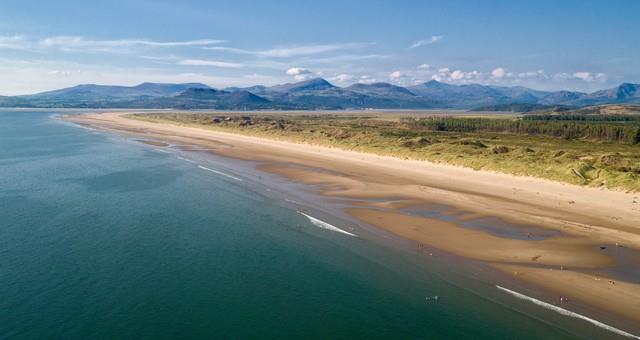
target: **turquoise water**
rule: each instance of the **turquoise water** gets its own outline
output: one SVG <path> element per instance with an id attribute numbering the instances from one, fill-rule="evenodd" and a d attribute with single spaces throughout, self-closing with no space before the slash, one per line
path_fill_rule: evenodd
<path id="1" fill-rule="evenodd" d="M 464 282 L 454 283 L 425 260 L 363 237 L 356 238 L 316 227 L 281 202 L 242 182 L 199 169 L 196 165 L 137 142 L 81 128 L 50 118 L 51 112 L 0 111 L 0 338 L 34 339 L 45 338 L 83 339 L 148 338 L 367 338 L 507 339 L 574 338 L 577 332 L 591 336 L 602 334 L 590 327 L 537 309 L 529 311 L 527 306 L 510 298 L 498 302 L 466 288 Z M 215 169 L 225 166 L 212 160 L 206 166 Z M 426 301 L 424 297 L 438 295 L 438 302 Z"/>

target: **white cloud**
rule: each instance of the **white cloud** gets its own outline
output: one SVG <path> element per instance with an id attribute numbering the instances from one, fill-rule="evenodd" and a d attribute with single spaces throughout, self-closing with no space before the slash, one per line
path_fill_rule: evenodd
<path id="1" fill-rule="evenodd" d="M 378 80 L 367 75 L 362 75 L 358 81 L 358 83 L 366 84 L 370 84 L 378 82 L 376 81 Z"/>
<path id="2" fill-rule="evenodd" d="M 432 67 L 430 65 L 425 63 L 425 64 L 418 65 L 417 68 L 417 69 L 424 70 L 428 70 Z"/>
<path id="3" fill-rule="evenodd" d="M 593 75 L 589 72 L 577 72 L 573 74 L 574 77 L 580 79 L 584 81 L 592 81 L 593 79 Z"/>
<path id="4" fill-rule="evenodd" d="M 549 75 L 545 71 L 541 69 L 533 71 L 511 72 L 502 67 L 498 67 L 490 71 L 486 72 L 476 70 L 468 71 L 458 69 L 454 70 L 447 68 L 440 68 L 435 71 L 428 71 L 421 73 L 417 71 L 405 75 L 409 78 L 422 80 L 425 75 L 431 74 L 431 79 L 439 81 L 460 84 L 478 83 L 483 84 L 501 84 L 507 86 L 522 85 L 537 88 L 551 88 L 556 87 L 562 84 L 566 85 L 571 84 L 576 85 L 581 82 L 586 83 L 606 83 L 608 79 L 607 75 L 603 73 L 597 73 L 584 71 L 572 73 L 557 73 Z"/>
<path id="5" fill-rule="evenodd" d="M 399 71 L 394 71 L 396 72 L 393 72 L 388 76 L 393 79 L 398 79 L 404 77 L 404 74 Z"/>
<path id="6" fill-rule="evenodd" d="M 178 64 L 182 65 L 191 66 L 209 66 L 223 68 L 240 68 L 244 66 L 242 64 L 220 61 L 213 60 L 191 59 L 180 60 Z"/>
<path id="7" fill-rule="evenodd" d="M 352 75 L 344 73 L 340 74 L 339 74 L 334 77 L 333 77 L 330 79 L 342 83 L 352 81 L 355 77 Z"/>
<path id="8" fill-rule="evenodd" d="M 487 72 L 475 70 L 467 71 L 459 69 L 452 71 L 448 68 L 440 68 L 430 77 L 435 80 L 456 83 L 501 83 L 505 85 L 512 85 L 519 84 L 524 79 L 532 80 L 537 79 L 543 80 L 549 78 L 546 73 L 542 70 L 521 72 L 521 73 L 510 72 L 501 67 L 499 67 Z"/>
<path id="9" fill-rule="evenodd" d="M 346 50 L 359 49 L 373 44 L 371 43 L 344 43 L 340 44 L 314 44 L 295 46 L 279 47 L 266 50 L 248 50 L 236 48 L 220 46 L 215 46 L 205 47 L 203 49 L 229 52 L 241 54 L 250 54 L 265 57 L 282 58 L 322 54 L 342 50 Z"/>
<path id="10" fill-rule="evenodd" d="M 272 57 L 288 57 L 306 55 L 312 55 L 325 53 L 334 51 L 338 50 L 351 49 L 363 47 L 363 44 L 338 44 L 316 45 L 300 46 L 296 47 L 280 48 L 273 49 L 265 51 L 262 51 L 261 55 Z"/>
<path id="11" fill-rule="evenodd" d="M 516 74 L 517 78 L 539 78 L 544 79 L 548 78 L 547 74 L 542 70 L 539 70 L 535 71 L 529 71 L 523 72 Z"/>
<path id="12" fill-rule="evenodd" d="M 219 46 L 206 46 L 208 47 L 203 47 L 204 50 L 210 50 L 227 52 L 231 52 L 241 54 L 255 54 L 254 51 L 245 50 L 231 47 Z"/>
<path id="13" fill-rule="evenodd" d="M 574 78 L 573 76 L 567 73 L 555 73 L 557 74 L 553 74 L 552 79 L 556 81 L 565 81 Z"/>
<path id="14" fill-rule="evenodd" d="M 81 71 L 79 70 L 75 71 L 61 70 L 52 70 L 47 72 L 48 75 L 64 77 L 67 77 L 72 75 L 75 73 L 81 73 Z"/>
<path id="15" fill-rule="evenodd" d="M 175 61 L 181 59 L 174 55 L 166 56 L 150 56 L 144 55 L 139 57 L 142 59 L 149 60 L 156 62 L 162 62 Z"/>
<path id="16" fill-rule="evenodd" d="M 300 81 L 308 79 L 312 77 L 312 72 L 309 70 L 304 68 L 296 67 L 290 67 L 286 72 L 287 75 L 294 76 L 294 80 Z"/>
<path id="17" fill-rule="evenodd" d="M 300 75 L 309 74 L 311 73 L 311 71 L 307 69 L 298 67 L 290 67 L 286 72 L 287 75 L 291 75 L 296 76 Z"/>
<path id="18" fill-rule="evenodd" d="M 12 36 L 0 36 L 0 49 L 16 49 L 40 51 L 54 50 L 68 52 L 95 52 L 118 53 L 130 53 L 140 49 L 161 48 L 189 47 L 198 46 L 208 46 L 225 42 L 225 40 L 204 39 L 196 40 L 174 41 L 158 41 L 142 39 L 93 40 L 80 36 L 57 36 L 49 37 L 39 40 L 31 40 L 21 35 L 14 35 Z"/>
<path id="19" fill-rule="evenodd" d="M 477 80 L 482 78 L 483 74 L 480 72 L 476 70 L 472 71 L 465 74 L 465 78 L 468 79 L 472 79 Z"/>
<path id="20" fill-rule="evenodd" d="M 437 36 L 433 36 L 429 39 L 422 40 L 414 42 L 413 44 L 408 47 L 411 49 L 417 48 L 419 47 L 433 44 L 438 42 L 442 40 L 443 38 L 443 36 L 439 35 Z"/>
<path id="21" fill-rule="evenodd" d="M 607 81 L 607 75 L 603 73 L 595 73 L 583 71 L 579 71 L 581 72 L 576 72 L 571 75 L 566 73 L 561 73 L 554 75 L 554 79 L 564 80 L 577 79 L 589 83 L 597 81 L 599 82 L 603 82 Z"/>
<path id="22" fill-rule="evenodd" d="M 456 70 L 452 71 L 448 68 L 439 68 L 435 74 L 433 74 L 431 78 L 435 80 L 440 81 L 456 83 L 465 83 L 478 82 L 484 78 L 484 74 L 481 72 L 476 70 L 470 71 Z"/>
<path id="23" fill-rule="evenodd" d="M 225 40 L 202 39 L 198 40 L 176 41 L 162 42 L 150 40 L 136 39 L 104 40 L 95 40 L 87 39 L 81 36 L 56 36 L 43 39 L 38 42 L 39 46 L 47 48 L 57 48 L 64 50 L 71 51 L 89 49 L 103 51 L 109 51 L 117 48 L 134 47 L 174 47 L 197 46 L 203 46 L 224 43 Z"/>
<path id="24" fill-rule="evenodd" d="M 551 80 L 559 83 L 570 84 L 574 86 L 583 86 L 577 84 L 594 83 L 603 83 L 607 82 L 608 78 L 607 74 L 601 73 L 596 73 L 585 71 L 578 71 L 580 72 L 568 73 L 564 72 L 560 73 L 556 73 L 550 76 L 546 76 L 541 79 Z M 595 88 L 591 86 L 588 86 L 587 89 L 593 90 Z"/>
<path id="25" fill-rule="evenodd" d="M 504 78 L 506 74 L 505 68 L 499 67 L 491 71 L 491 75 L 492 77 L 497 79 Z"/>
<path id="26" fill-rule="evenodd" d="M 18 35 L 14 35 L 12 36 L 0 36 L 0 49 L 26 49 L 29 45 L 28 41 L 23 37 L 25 36 Z"/>
<path id="27" fill-rule="evenodd" d="M 414 83 L 415 81 L 414 82 L 415 71 L 411 70 L 405 72 L 403 71 L 395 71 L 389 74 L 388 76 L 388 80 L 392 83 L 403 86 L 406 86 Z"/>
<path id="28" fill-rule="evenodd" d="M 317 64 L 327 64 L 344 63 L 358 61 L 374 59 L 384 59 L 389 57 L 385 55 L 374 54 L 362 55 L 357 55 L 349 54 L 347 55 L 340 55 L 321 57 L 315 56 L 303 59 L 301 61 Z"/>
<path id="29" fill-rule="evenodd" d="M 460 70 L 455 70 L 449 75 L 452 80 L 460 80 L 464 78 L 465 74 Z"/>
<path id="30" fill-rule="evenodd" d="M 607 80 L 607 76 L 603 73 L 597 73 L 595 74 L 591 72 L 582 71 L 580 72 L 576 72 L 572 74 L 573 77 L 581 80 L 585 82 L 591 82 L 598 81 L 603 82 Z"/>

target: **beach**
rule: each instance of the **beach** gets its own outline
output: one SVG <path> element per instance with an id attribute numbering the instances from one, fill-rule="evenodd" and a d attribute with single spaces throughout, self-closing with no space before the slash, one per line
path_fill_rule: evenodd
<path id="1" fill-rule="evenodd" d="M 577 186 L 533 178 L 515 176 L 433 163 L 400 159 L 318 146 L 265 139 L 178 125 L 154 123 L 124 117 L 122 112 L 64 116 L 65 120 L 84 126 L 143 138 L 157 148 L 167 147 L 168 143 L 199 147 L 221 156 L 255 162 L 258 170 L 304 185 L 324 196 L 348 199 L 351 203 L 342 211 L 356 220 L 413 242 L 418 249 L 436 249 L 467 259 L 481 262 L 509 277 L 514 285 L 530 288 L 548 301 L 554 301 L 561 297 L 568 300 L 559 302 L 564 308 L 584 312 L 604 322 L 620 325 L 637 334 L 640 329 L 640 278 L 636 272 L 640 262 L 640 194 Z"/>

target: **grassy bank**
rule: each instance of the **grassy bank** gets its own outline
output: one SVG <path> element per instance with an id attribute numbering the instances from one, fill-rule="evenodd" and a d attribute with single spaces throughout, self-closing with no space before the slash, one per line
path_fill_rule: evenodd
<path id="1" fill-rule="evenodd" d="M 369 116 L 290 114 L 255 114 L 244 117 L 237 113 L 230 114 L 188 113 L 145 113 L 128 115 L 136 119 L 177 124 L 302 143 L 308 143 L 410 159 L 426 160 L 518 175 L 525 175 L 583 185 L 597 186 L 640 192 L 640 146 L 635 142 L 639 128 L 636 122 L 610 123 L 599 121 L 564 122 L 539 120 L 527 121 L 511 116 L 503 116 L 499 119 L 467 118 L 432 118 L 412 119 L 373 114 Z"/>

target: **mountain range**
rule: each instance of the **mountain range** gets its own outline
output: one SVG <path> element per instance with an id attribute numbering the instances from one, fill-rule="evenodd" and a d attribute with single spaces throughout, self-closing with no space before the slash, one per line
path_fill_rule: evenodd
<path id="1" fill-rule="evenodd" d="M 433 80 L 409 87 L 403 87 L 387 83 L 356 84 L 346 87 L 338 87 L 321 78 L 315 78 L 299 82 L 270 86 L 234 87 L 215 89 L 201 83 L 166 84 L 146 83 L 135 86 L 110 86 L 89 84 L 29 95 L 6 97 L 0 96 L 0 107 L 83 108 L 160 108 L 249 110 L 272 109 L 362 109 L 372 108 L 401 109 L 422 109 L 437 108 L 470 109 L 481 107 L 506 108 L 555 106 L 572 107 L 605 104 L 625 104 L 640 103 L 640 84 L 624 83 L 616 87 L 589 93 L 569 91 L 541 91 L 519 86 L 509 87 L 474 84 L 462 85 L 449 84 Z"/>

